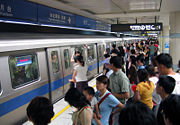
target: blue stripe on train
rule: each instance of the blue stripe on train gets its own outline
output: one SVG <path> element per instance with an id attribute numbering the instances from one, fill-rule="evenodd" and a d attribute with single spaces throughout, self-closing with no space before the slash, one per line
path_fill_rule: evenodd
<path id="1" fill-rule="evenodd" d="M 49 91 L 49 85 L 48 83 L 44 85 L 39 88 L 37 88 L 24 94 L 14 98 L 8 101 L 1 104 L 0 105 L 0 117 L 20 107 L 21 106 L 22 106 L 28 103 L 32 99 L 37 96 L 41 96 L 47 94 Z M 62 83 L 63 79 L 60 79 L 58 80 L 54 82 L 53 82 L 51 90 L 53 91 L 63 86 L 63 81 Z M 65 84 L 67 84 L 69 79 L 72 78 L 72 74 L 70 75 L 65 77 Z"/>
<path id="2" fill-rule="evenodd" d="M 24 94 L 7 101 L 8 102 L 5 102 L 1 104 L 0 105 L 0 117 L 20 107 L 26 104 L 30 101 L 35 97 L 37 96 L 41 96 L 47 94 L 49 91 L 49 85 L 48 83 L 44 85 L 39 88 L 37 88 L 28 92 Z M 51 85 L 51 90 L 53 91 L 63 86 L 63 79 L 58 79 L 60 80 L 54 81 Z M 64 86 L 65 85 L 70 82 L 68 80 L 72 78 L 72 74 L 67 76 L 64 79 L 64 84 L 65 82 Z M 96 67 L 97 69 L 97 63 L 94 64 L 88 67 L 88 70 L 91 71 L 95 69 Z M 100 66 L 104 64 L 105 60 L 100 62 Z"/>

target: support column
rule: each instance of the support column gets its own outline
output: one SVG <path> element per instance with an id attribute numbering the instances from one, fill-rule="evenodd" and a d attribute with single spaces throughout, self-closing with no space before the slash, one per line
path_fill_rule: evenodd
<path id="1" fill-rule="evenodd" d="M 163 25 L 163 28 L 161 40 L 160 46 L 162 47 L 161 50 L 161 52 L 165 53 L 169 53 L 169 25 L 165 25 L 164 27 Z"/>
<path id="2" fill-rule="evenodd" d="M 175 69 L 176 69 L 178 62 L 180 59 L 180 22 L 179 24 L 180 20 L 180 11 L 176 12 L 170 13 L 170 19 L 169 17 L 170 23 L 170 55 L 172 56 L 173 60 L 173 64 Z"/>

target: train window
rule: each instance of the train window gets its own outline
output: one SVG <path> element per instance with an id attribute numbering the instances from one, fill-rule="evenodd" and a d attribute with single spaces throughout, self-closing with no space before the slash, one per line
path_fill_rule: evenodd
<path id="1" fill-rule="evenodd" d="M 1 80 L 0 82 L 0 94 L 2 89 L 1 86 Z"/>
<path id="2" fill-rule="evenodd" d="M 90 62 L 95 59 L 95 54 L 94 53 L 95 49 L 94 51 L 94 46 L 93 45 L 89 45 L 87 50 L 88 62 Z"/>
<path id="3" fill-rule="evenodd" d="M 65 67 L 67 70 L 70 66 L 70 59 L 69 50 L 67 49 L 64 50 L 64 55 Z"/>
<path id="4" fill-rule="evenodd" d="M 105 45 L 103 43 L 103 53 L 105 50 Z"/>
<path id="5" fill-rule="evenodd" d="M 38 66 L 37 55 L 35 54 L 28 54 L 30 55 L 16 56 L 10 56 L 9 63 L 11 78 L 12 86 L 13 88 L 17 88 L 24 85 L 28 84 L 34 81 L 38 80 L 39 76 L 39 70 Z"/>
<path id="6" fill-rule="evenodd" d="M 83 57 L 84 58 L 85 57 L 84 46 L 78 46 L 77 48 L 76 46 L 74 50 L 76 51 L 79 51 Z"/>
<path id="7" fill-rule="evenodd" d="M 59 70 L 59 66 L 58 53 L 57 51 L 52 51 L 51 53 L 52 67 L 53 73 L 57 73 Z"/>
<path id="8" fill-rule="evenodd" d="M 99 58 L 102 59 L 103 57 L 103 52 L 102 54 L 103 51 L 101 45 L 98 46 L 98 50 Z"/>

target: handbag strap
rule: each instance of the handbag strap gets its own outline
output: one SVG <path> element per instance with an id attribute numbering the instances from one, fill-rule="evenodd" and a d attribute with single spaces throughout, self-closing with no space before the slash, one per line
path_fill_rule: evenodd
<path id="1" fill-rule="evenodd" d="M 112 93 L 108 93 L 99 101 L 98 106 L 99 108 L 100 104 Z"/>
<path id="2" fill-rule="evenodd" d="M 77 125 L 77 122 L 78 118 L 82 111 L 88 108 L 92 108 L 90 106 L 86 106 L 82 108 L 79 112 L 76 118 L 73 122 L 73 125 Z"/>

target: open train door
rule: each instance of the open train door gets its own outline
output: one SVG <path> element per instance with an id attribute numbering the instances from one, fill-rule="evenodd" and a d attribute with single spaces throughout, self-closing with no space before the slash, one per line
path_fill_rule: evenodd
<path id="1" fill-rule="evenodd" d="M 48 48 L 47 51 L 47 55 L 49 71 L 49 80 L 50 84 L 49 82 L 50 90 L 50 97 L 52 100 L 54 102 L 58 100 L 63 97 L 64 93 L 64 89 L 63 88 L 64 84 L 63 79 L 63 73 L 62 62 L 61 57 L 60 48 Z"/>

